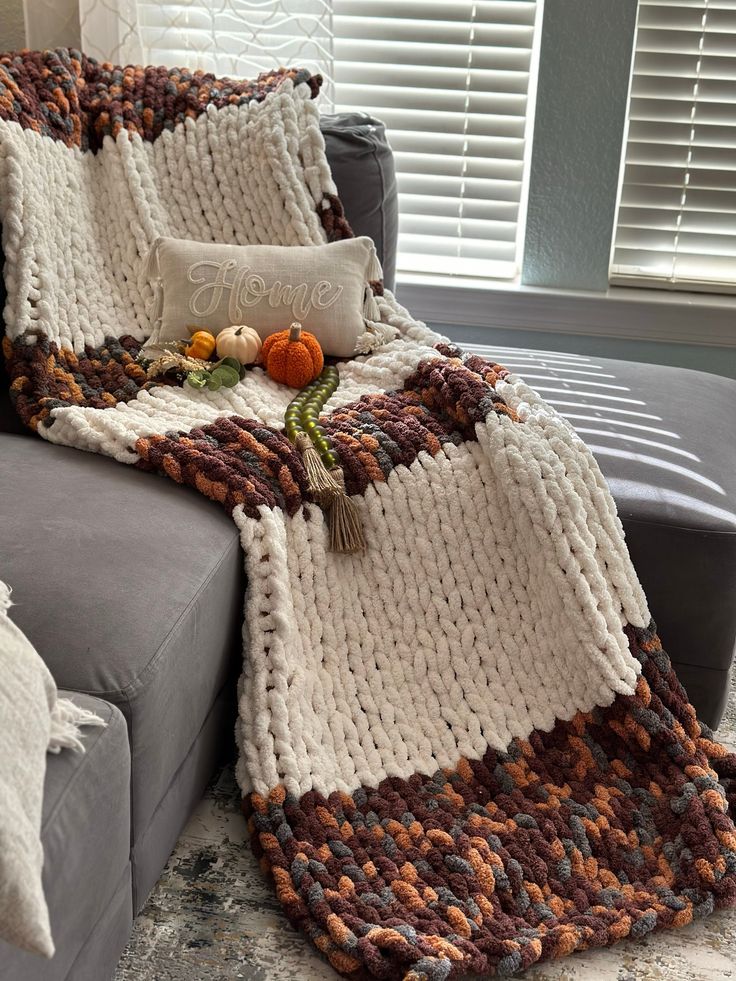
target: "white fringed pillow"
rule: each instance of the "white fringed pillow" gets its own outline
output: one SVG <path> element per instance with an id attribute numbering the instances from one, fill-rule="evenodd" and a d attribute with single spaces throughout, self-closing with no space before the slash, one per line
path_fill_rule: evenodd
<path id="1" fill-rule="evenodd" d="M 345 358 L 370 351 L 394 338 L 398 331 L 380 321 L 380 313 L 369 283 L 383 278 L 373 242 L 366 236 L 328 244 L 311 246 L 226 245 L 160 237 L 152 246 L 148 268 L 155 299 L 152 314 L 154 330 L 143 352 L 151 354 L 201 328 L 216 334 L 227 326 L 245 324 L 255 329 L 262 339 L 296 321 L 316 336 L 325 355 Z"/>

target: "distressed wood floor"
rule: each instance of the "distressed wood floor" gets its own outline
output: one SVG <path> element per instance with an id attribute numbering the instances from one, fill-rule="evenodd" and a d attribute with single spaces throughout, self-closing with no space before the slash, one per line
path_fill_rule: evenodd
<path id="1" fill-rule="evenodd" d="M 288 923 L 248 846 L 244 821 L 239 810 L 239 795 L 231 768 L 221 772 L 186 827 L 158 883 L 135 924 L 133 935 L 120 963 L 115 981 L 319 981 L 335 981 L 339 976 Z M 637 942 L 624 942 L 613 948 L 575 954 L 561 961 L 532 968 L 523 975 L 525 981 L 728 981 L 736 978 L 736 910 L 720 912 L 681 930 L 651 934 Z M 727 712 L 718 733 L 720 740 L 736 750 L 736 677 Z"/>

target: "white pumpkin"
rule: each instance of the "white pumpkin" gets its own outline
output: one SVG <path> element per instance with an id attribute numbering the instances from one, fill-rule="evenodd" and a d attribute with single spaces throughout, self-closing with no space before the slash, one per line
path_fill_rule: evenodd
<path id="1" fill-rule="evenodd" d="M 256 330 L 246 325 L 235 325 L 223 329 L 217 336 L 217 354 L 219 358 L 230 357 L 236 358 L 242 365 L 254 363 L 261 352 L 262 342 Z"/>

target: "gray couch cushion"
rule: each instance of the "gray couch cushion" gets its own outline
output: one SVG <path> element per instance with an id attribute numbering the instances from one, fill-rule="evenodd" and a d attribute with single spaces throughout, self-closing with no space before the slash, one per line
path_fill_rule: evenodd
<path id="1" fill-rule="evenodd" d="M 220 508 L 195 492 L 164 479 L 95 455 L 46 444 L 36 438 L 5 435 L 0 436 L 0 550 L 3 556 L 3 578 L 14 586 L 14 619 L 35 645 L 61 686 L 98 695 L 119 706 L 128 724 L 131 742 L 133 838 L 139 837 L 199 732 L 239 653 L 244 589 L 243 565 L 236 526 Z"/>
<path id="2" fill-rule="evenodd" d="M 191 813 L 199 803 L 218 763 L 233 759 L 236 752 L 234 736 L 237 711 L 237 683 L 233 677 L 225 683 L 186 758 L 174 776 L 165 795 L 159 804 L 145 832 L 137 838 L 131 857 L 133 869 L 133 912 L 138 913 L 158 879 L 163 865 L 174 847 Z"/>
<path id="3" fill-rule="evenodd" d="M 593 451 L 610 486 L 625 529 L 628 545 L 664 644 L 702 720 L 713 726 L 720 720 L 728 694 L 728 673 L 736 641 L 736 381 L 719 376 L 680 368 L 557 353 L 493 347 L 492 356 L 521 375 L 568 418 Z"/>
<path id="4" fill-rule="evenodd" d="M 393 155 L 387 140 L 384 123 L 364 113 L 323 114 L 320 119 L 320 126 L 325 139 L 328 160 L 347 219 L 356 235 L 367 235 L 373 239 L 382 263 L 385 287 L 393 291 L 395 284 L 398 226 L 398 196 Z"/>
<path id="5" fill-rule="evenodd" d="M 73 965 L 104 912 L 117 895 L 121 881 L 127 884 L 127 908 L 119 907 L 115 920 L 119 945 L 124 934 L 122 927 L 130 924 L 132 912 L 129 878 L 129 853 L 130 841 L 129 796 L 130 759 L 126 725 L 121 713 L 113 705 L 84 695 L 64 693 L 78 704 L 97 713 L 107 722 L 107 728 L 83 728 L 84 754 L 66 750 L 57 755 L 48 754 L 42 826 L 44 852 L 44 884 L 56 954 L 48 961 L 0 942 L 0 980 L 8 981 L 60 981 L 67 978 Z M 113 966 L 121 949 L 107 951 L 107 964 Z M 98 961 L 98 978 L 105 976 Z"/>

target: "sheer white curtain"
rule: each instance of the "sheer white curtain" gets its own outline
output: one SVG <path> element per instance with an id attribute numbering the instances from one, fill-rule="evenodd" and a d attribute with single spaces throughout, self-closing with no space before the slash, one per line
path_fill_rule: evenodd
<path id="1" fill-rule="evenodd" d="M 144 62 L 144 54 L 138 27 L 138 0 L 78 0 L 81 48 L 85 53 L 103 61 L 110 61 L 117 64 L 140 64 Z"/>
<path id="2" fill-rule="evenodd" d="M 26 46 L 32 49 L 63 47 L 81 48 L 85 53 L 102 60 L 118 63 L 141 63 L 143 55 L 138 28 L 138 0 L 23 0 Z"/>
<path id="3" fill-rule="evenodd" d="M 334 0 L 182 0 L 161 3 L 156 0 L 138 0 L 139 30 L 147 61 L 157 64 L 184 64 L 234 76 L 250 76 L 278 65 L 297 64 L 332 79 L 333 43 L 332 19 Z"/>
<path id="4" fill-rule="evenodd" d="M 222 74 L 247 77 L 280 64 L 297 64 L 326 76 L 325 96 L 331 100 L 333 47 L 332 18 L 333 0 L 169 0 L 78 0 L 81 42 L 83 51 L 103 60 L 200 68 Z"/>

